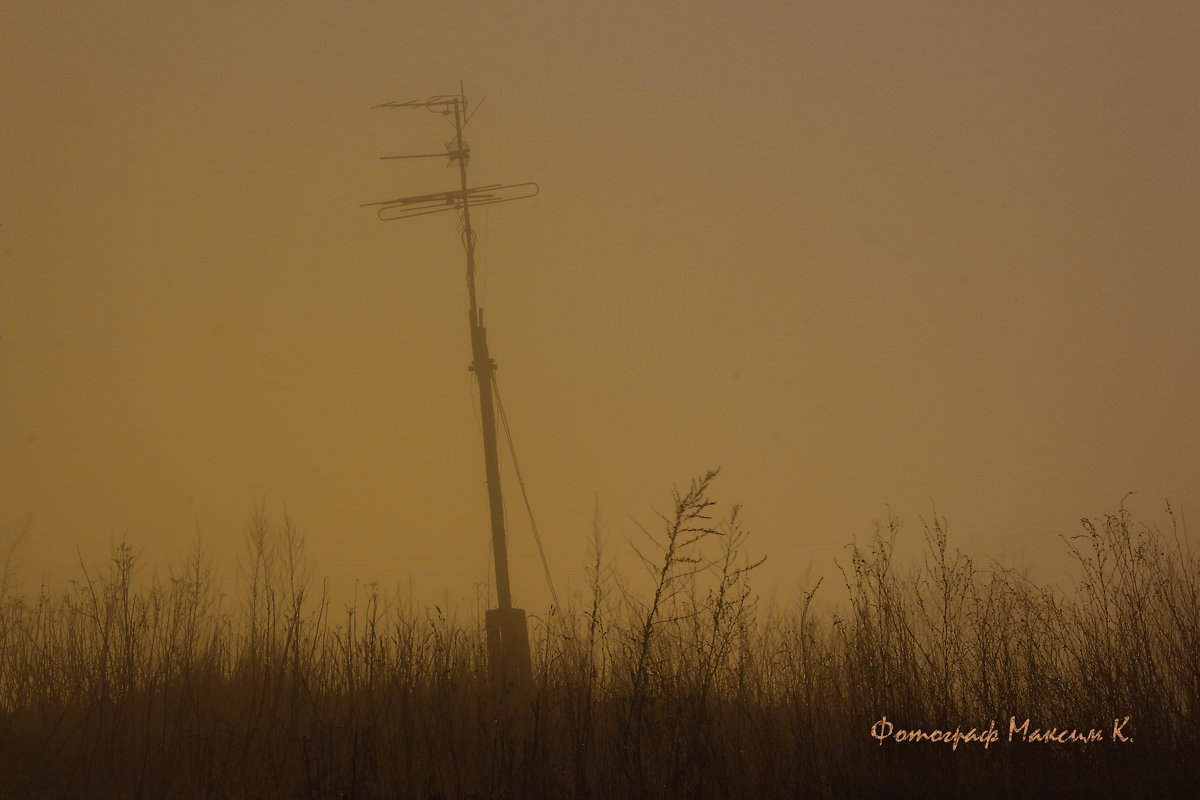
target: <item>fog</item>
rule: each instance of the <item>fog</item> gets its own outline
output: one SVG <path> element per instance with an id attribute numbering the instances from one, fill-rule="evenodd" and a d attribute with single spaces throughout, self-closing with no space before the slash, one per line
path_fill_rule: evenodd
<path id="1" fill-rule="evenodd" d="M 945 515 L 956 544 L 979 559 L 1031 565 L 1051 578 L 1063 566 L 1061 536 L 1125 501 L 1142 519 L 1161 520 L 1164 498 L 1186 511 L 1200 489 L 1197 305 L 1199 10 L 1191 3 L 802 3 L 408 4 L 14 3 L 0 28 L 0 417 L 0 541 L 26 530 L 16 574 L 23 591 L 71 578 L 127 536 L 148 575 L 183 557 L 198 534 L 223 573 L 235 575 L 248 519 L 258 509 L 303 531 L 313 571 L 344 590 L 376 581 L 424 602 L 471 602 L 489 591 L 488 509 L 467 332 L 463 252 L 454 213 L 383 224 L 361 203 L 456 188 L 443 161 L 379 161 L 380 156 L 441 151 L 453 132 L 437 115 L 373 105 L 464 90 L 478 112 L 467 129 L 472 185 L 537 182 L 538 197 L 477 211 L 479 297 L 524 477 L 560 594 L 581 588 L 596 507 L 614 558 L 689 479 L 719 465 L 715 496 L 742 505 L 759 590 L 791 601 L 807 575 L 834 583 L 846 545 L 895 513 L 918 543 L 923 519 Z M 510 465 L 504 466 L 514 591 L 518 604 L 543 609 L 550 599 Z"/>

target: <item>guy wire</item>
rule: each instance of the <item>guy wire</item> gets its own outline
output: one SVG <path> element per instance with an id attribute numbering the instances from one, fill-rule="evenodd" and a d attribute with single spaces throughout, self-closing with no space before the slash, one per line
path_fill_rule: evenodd
<path id="1" fill-rule="evenodd" d="M 536 522 L 527 493 L 526 486 L 521 473 L 511 432 L 501 397 L 498 382 L 493 374 L 493 386 L 501 422 L 505 432 L 510 454 L 512 458 L 514 469 L 530 521 L 531 527 L 555 607 L 561 609 Z"/>

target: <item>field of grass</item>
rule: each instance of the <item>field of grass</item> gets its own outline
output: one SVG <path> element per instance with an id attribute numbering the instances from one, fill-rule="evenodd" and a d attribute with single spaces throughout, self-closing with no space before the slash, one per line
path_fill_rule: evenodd
<path id="1" fill-rule="evenodd" d="M 738 514 L 711 501 L 712 474 L 675 494 L 673 506 L 637 545 L 654 591 L 635 594 L 596 547 L 589 595 L 530 620 L 535 683 L 529 692 L 499 693 L 489 681 L 481 619 L 458 617 L 370 592 L 349 608 L 313 594 L 301 538 L 293 526 L 255 515 L 249 527 L 241 594 L 221 597 L 203 552 L 169 578 L 144 587 L 134 581 L 135 551 L 119 545 L 102 575 L 85 572 L 63 592 L 3 597 L 0 606 L 0 798 L 422 798 L 1200 797 L 1195 759 L 1200 748 L 1200 565 L 1181 524 L 1165 531 L 1138 524 L 1124 510 L 1089 521 L 1064 542 L 1076 560 L 1079 584 L 1068 589 L 1034 584 L 1017 571 L 975 565 L 954 548 L 940 519 L 925 526 L 925 562 L 903 570 L 893 562 L 895 523 L 853 550 L 845 575 L 850 600 L 835 614 L 814 611 L 814 589 L 785 608 L 758 601 Z M 966 738 L 956 744 L 900 733 L 918 729 L 937 738 L 958 728 Z M 986 745 L 965 734 L 995 722 L 997 735 Z M 1072 728 L 1085 739 L 1096 728 L 1101 741 L 1070 741 Z M 1030 741 L 1052 726 L 1059 741 Z M 1114 736 L 1114 719 L 1131 718 Z"/>

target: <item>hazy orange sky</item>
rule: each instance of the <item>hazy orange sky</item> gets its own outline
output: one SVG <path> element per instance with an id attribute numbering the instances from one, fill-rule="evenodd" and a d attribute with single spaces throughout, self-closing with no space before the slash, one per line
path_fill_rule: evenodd
<path id="1" fill-rule="evenodd" d="M 437 163 L 378 161 L 377 156 L 439 150 L 453 130 L 427 112 L 369 110 L 378 103 L 457 91 L 486 102 L 469 128 L 472 184 L 537 181 L 540 197 L 477 212 L 483 305 L 506 407 L 559 592 L 581 589 L 593 500 L 598 496 L 613 549 L 690 477 L 719 464 L 718 499 L 743 503 L 754 552 L 770 555 L 758 582 L 789 600 L 807 569 L 836 583 L 833 559 L 893 508 L 915 540 L 933 500 L 966 551 L 1042 565 L 1083 517 L 1114 510 L 1126 493 L 1139 516 L 1160 520 L 1164 497 L 1187 510 L 1200 494 L 1200 271 L 1200 6 L 1192 2 L 384 3 L 16 2 L 0 12 L 0 540 L 33 520 L 22 560 L 23 589 L 70 575 L 125 534 L 160 571 L 200 533 L 228 572 L 254 504 L 298 521 L 317 574 L 408 586 L 422 599 L 471 596 L 488 569 L 486 493 L 470 376 L 463 257 L 452 214 L 383 225 L 361 202 L 454 188 L 454 172 Z M 507 484 L 516 601 L 537 610 L 548 598 L 514 484 Z"/>

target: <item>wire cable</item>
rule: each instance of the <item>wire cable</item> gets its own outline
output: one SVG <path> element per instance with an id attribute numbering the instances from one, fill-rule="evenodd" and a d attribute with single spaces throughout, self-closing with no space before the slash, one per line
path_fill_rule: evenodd
<path id="1" fill-rule="evenodd" d="M 532 531 L 555 607 L 561 609 L 536 522 L 528 496 L 525 483 L 520 470 L 511 432 L 500 394 L 498 383 L 493 375 L 493 386 L 501 421 L 505 432 L 509 450 L 518 482 L 529 517 Z"/>

